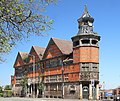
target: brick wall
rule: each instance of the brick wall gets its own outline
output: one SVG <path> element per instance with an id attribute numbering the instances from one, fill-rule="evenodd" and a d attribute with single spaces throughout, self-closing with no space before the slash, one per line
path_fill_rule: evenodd
<path id="1" fill-rule="evenodd" d="M 99 62 L 98 58 L 99 60 L 98 47 L 81 47 L 80 50 L 80 62 L 94 62 L 99 63 L 98 60 Z"/>
<path id="2" fill-rule="evenodd" d="M 23 65 L 23 62 L 20 56 L 18 54 L 17 61 L 15 63 L 14 67 L 17 67 Z"/>
<path id="3" fill-rule="evenodd" d="M 12 85 L 16 84 L 16 77 L 15 76 L 11 76 L 11 83 Z"/>
<path id="4" fill-rule="evenodd" d="M 45 56 L 46 59 L 58 56 L 62 55 L 62 53 L 61 52 L 55 44 L 51 44 L 50 46 L 49 44 L 49 47 L 46 53 L 46 58 Z"/>
<path id="5" fill-rule="evenodd" d="M 99 63 L 99 48 L 98 47 L 84 46 L 85 47 L 80 47 L 74 48 L 73 55 L 73 59 L 74 63 L 81 62 L 92 62 Z"/>

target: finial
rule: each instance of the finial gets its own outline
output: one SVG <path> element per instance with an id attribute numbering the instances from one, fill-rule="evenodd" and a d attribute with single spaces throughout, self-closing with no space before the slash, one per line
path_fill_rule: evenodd
<path id="1" fill-rule="evenodd" d="M 87 6 L 86 4 L 84 7 L 84 13 L 88 13 Z"/>

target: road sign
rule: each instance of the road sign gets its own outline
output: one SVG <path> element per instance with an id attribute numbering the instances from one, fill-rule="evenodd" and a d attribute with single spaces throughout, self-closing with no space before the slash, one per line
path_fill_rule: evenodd
<path id="1" fill-rule="evenodd" d="M 114 94 L 112 93 L 105 92 L 105 95 L 106 97 L 111 96 Z"/>

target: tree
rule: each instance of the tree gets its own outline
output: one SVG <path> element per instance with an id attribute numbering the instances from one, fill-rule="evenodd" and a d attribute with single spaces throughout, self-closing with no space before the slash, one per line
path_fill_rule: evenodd
<path id="1" fill-rule="evenodd" d="M 20 83 L 22 87 L 21 95 L 22 94 L 21 96 L 26 96 L 27 86 L 27 81 L 28 83 L 26 75 L 24 75 L 20 82 Z"/>
<path id="2" fill-rule="evenodd" d="M 39 97 L 43 97 L 42 96 L 44 89 L 44 70 L 43 66 L 39 69 L 41 70 L 41 74 L 38 76 L 40 77 L 39 80 L 40 80 L 39 83 L 38 90 L 39 88 Z M 41 78 L 41 81 L 40 79 Z"/>
<path id="3" fill-rule="evenodd" d="M 11 90 L 11 86 L 10 85 L 6 85 L 4 89 L 5 90 Z"/>
<path id="4" fill-rule="evenodd" d="M 0 61 L 2 61 L 2 56 L 4 53 L 8 53 L 16 43 L 17 42 L 22 40 L 23 39 L 27 38 L 32 35 L 36 35 L 41 36 L 45 34 L 45 32 L 51 29 L 51 26 L 53 22 L 48 16 L 43 15 L 43 13 L 42 13 L 49 4 L 58 1 L 56 0 L 0 0 Z"/>
<path id="5" fill-rule="evenodd" d="M 4 87 L 0 86 L 0 97 L 4 96 L 3 95 L 3 88 Z"/>
<path id="6" fill-rule="evenodd" d="M 0 93 L 4 92 L 3 91 L 3 87 L 1 85 L 0 87 Z"/>
<path id="7" fill-rule="evenodd" d="M 12 88 L 11 90 L 11 85 L 6 85 L 4 89 L 3 97 L 4 95 L 4 97 L 8 97 L 12 96 L 12 90 L 11 92 Z"/>

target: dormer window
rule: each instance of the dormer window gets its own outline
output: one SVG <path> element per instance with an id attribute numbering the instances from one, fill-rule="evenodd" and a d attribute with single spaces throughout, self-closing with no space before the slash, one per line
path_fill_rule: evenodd
<path id="1" fill-rule="evenodd" d="M 73 41 L 73 46 L 78 46 L 79 45 L 79 41 L 75 41 L 74 43 Z"/>
<path id="2" fill-rule="evenodd" d="M 90 40 L 81 40 L 82 44 L 90 44 Z"/>
<path id="3" fill-rule="evenodd" d="M 98 41 L 96 40 L 92 40 L 92 44 L 95 44 L 93 45 L 97 44 Z"/>

